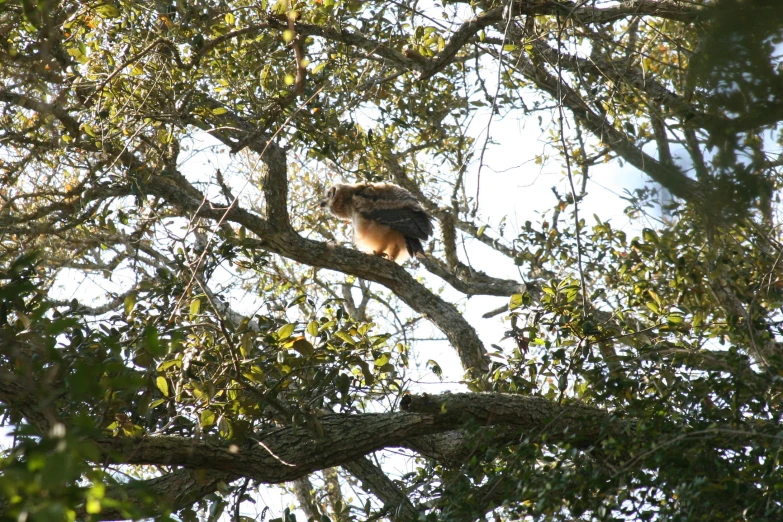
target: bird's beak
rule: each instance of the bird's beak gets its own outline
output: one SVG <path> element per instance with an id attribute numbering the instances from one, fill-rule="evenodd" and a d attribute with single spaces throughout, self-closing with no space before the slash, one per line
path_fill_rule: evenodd
<path id="1" fill-rule="evenodd" d="M 319 206 L 322 208 L 326 207 L 327 203 L 327 201 L 326 199 L 319 201 Z"/>

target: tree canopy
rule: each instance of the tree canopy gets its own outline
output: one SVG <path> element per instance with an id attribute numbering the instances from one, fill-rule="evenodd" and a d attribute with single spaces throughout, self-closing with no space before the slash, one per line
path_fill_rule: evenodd
<path id="1" fill-rule="evenodd" d="M 783 104 L 783 13 L 776 0 L 541 0 L 417 2 L 188 0 L 0 2 L 0 415 L 6 431 L 0 463 L 0 519 L 23 521 L 88 520 L 295 520 L 293 510 L 268 514 L 256 493 L 261 486 L 285 485 L 310 520 L 783 520 L 782 427 L 783 254 L 780 206 Z M 350 228 L 322 212 L 317 203 L 331 183 L 390 181 L 412 192 L 437 225 L 425 255 L 402 266 L 351 247 Z M 510 157 L 512 178 L 534 168 L 556 180 L 550 201 L 521 199 L 501 205 L 485 196 L 501 179 L 491 166 L 496 157 Z M 611 188 L 626 200 L 625 223 L 583 211 L 610 170 L 621 182 Z M 458 360 L 457 382 L 427 393 L 420 376 L 440 374 Z M 537 144 L 493 132 L 502 121 L 537 131 Z M 490 296 L 496 304 L 477 325 L 471 303 Z M 439 343 L 446 356 L 427 355 Z"/>

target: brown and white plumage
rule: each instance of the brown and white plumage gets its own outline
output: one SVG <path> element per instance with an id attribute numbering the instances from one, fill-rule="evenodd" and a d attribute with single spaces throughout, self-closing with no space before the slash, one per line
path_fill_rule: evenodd
<path id="1" fill-rule="evenodd" d="M 408 258 L 423 252 L 422 240 L 426 240 L 433 232 L 431 218 L 411 193 L 396 185 L 389 183 L 366 183 L 364 184 L 338 184 L 329 189 L 326 199 L 321 201 L 320 206 L 326 208 L 335 216 L 351 222 L 354 230 L 354 243 L 362 250 L 386 257 L 401 264 Z"/>

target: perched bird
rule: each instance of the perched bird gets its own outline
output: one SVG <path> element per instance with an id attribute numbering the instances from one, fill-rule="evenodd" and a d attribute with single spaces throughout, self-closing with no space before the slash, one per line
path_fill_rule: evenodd
<path id="1" fill-rule="evenodd" d="M 351 222 L 354 230 L 354 242 L 361 250 L 382 256 L 401 264 L 407 259 L 423 252 L 422 240 L 426 240 L 433 232 L 431 218 L 411 193 L 396 185 L 389 183 L 365 183 L 363 184 L 339 184 L 330 188 L 325 199 L 320 202 L 320 206 L 327 209 L 335 216 Z"/>

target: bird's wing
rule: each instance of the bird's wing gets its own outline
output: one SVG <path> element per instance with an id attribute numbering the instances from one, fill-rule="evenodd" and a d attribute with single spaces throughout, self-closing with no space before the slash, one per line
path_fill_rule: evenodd
<path id="1" fill-rule="evenodd" d="M 414 196 L 402 188 L 389 184 L 369 184 L 358 188 L 354 196 L 353 201 L 354 208 L 365 218 L 387 226 L 401 233 L 407 237 L 422 239 L 427 239 L 432 233 L 431 217 L 422 209 Z"/>
<path id="2" fill-rule="evenodd" d="M 400 207 L 402 208 L 378 209 L 361 213 L 366 218 L 384 225 L 405 235 L 403 236 L 421 239 L 426 239 L 433 233 L 431 218 L 425 211 L 408 207 Z"/>

